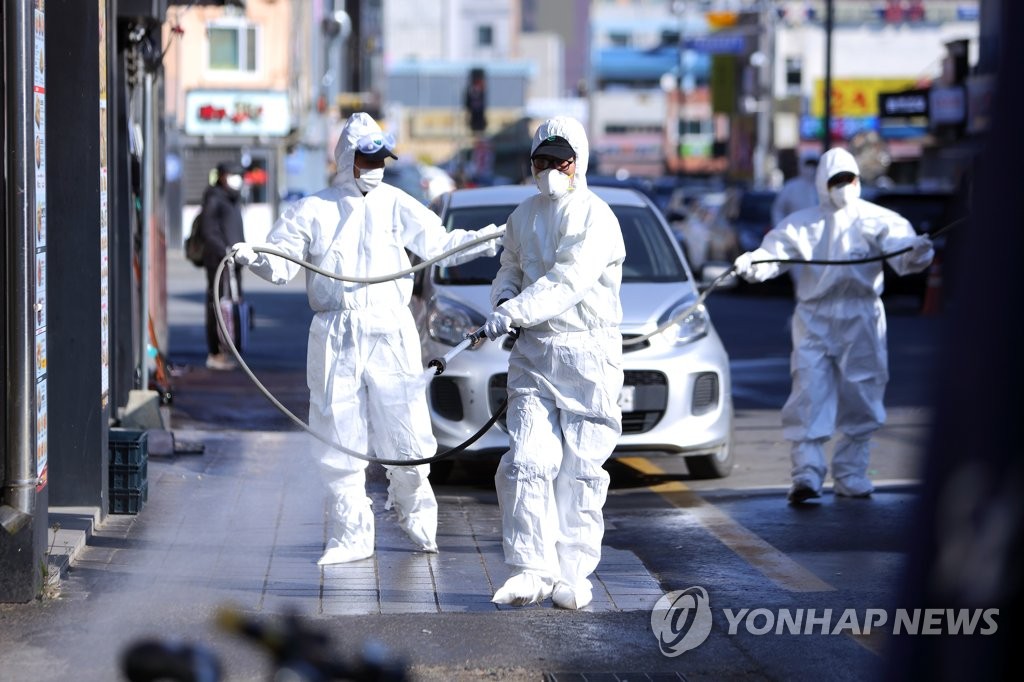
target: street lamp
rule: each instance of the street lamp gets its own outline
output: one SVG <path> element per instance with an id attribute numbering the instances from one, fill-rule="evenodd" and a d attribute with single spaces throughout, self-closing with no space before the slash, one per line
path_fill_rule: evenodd
<path id="1" fill-rule="evenodd" d="M 337 10 L 332 15 L 324 17 L 321 22 L 321 29 L 327 40 L 324 41 L 324 72 L 322 78 L 322 85 L 327 95 L 328 102 L 337 101 L 337 94 L 344 90 L 344 46 L 352 31 L 352 24 L 348 13 L 343 10 Z M 338 38 L 342 47 L 338 51 L 338 60 L 331 60 L 331 53 Z M 337 77 L 334 75 L 337 68 Z"/>

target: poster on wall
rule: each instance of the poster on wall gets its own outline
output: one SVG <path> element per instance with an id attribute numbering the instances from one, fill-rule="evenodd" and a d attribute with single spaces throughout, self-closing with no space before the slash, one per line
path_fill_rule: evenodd
<path id="1" fill-rule="evenodd" d="M 100 245 L 100 321 L 101 407 L 106 407 L 109 399 L 109 285 L 108 211 L 107 118 L 106 10 L 107 0 L 98 0 L 99 45 L 98 50 L 99 85 L 99 155 L 100 205 L 99 209 Z"/>
<path id="2" fill-rule="evenodd" d="M 45 21 L 44 0 L 33 0 L 33 121 L 35 170 L 34 243 L 35 259 L 35 299 L 34 303 L 36 396 L 35 427 L 37 491 L 45 487 L 47 480 L 47 412 L 46 389 L 47 384 L 46 303 L 46 255 L 47 233 L 46 210 L 46 130 Z"/>

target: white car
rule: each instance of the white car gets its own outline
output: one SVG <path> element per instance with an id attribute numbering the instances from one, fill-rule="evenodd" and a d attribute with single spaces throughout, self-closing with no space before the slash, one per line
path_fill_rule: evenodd
<path id="1" fill-rule="evenodd" d="M 623 411 L 623 431 L 615 454 L 663 453 L 685 457 L 690 474 L 699 478 L 727 477 L 733 468 L 733 415 L 728 356 L 703 305 L 680 322 L 648 340 L 635 345 L 623 344 L 625 380 L 619 403 Z M 626 246 L 621 295 L 624 315 L 621 329 L 625 341 L 650 332 L 693 304 L 698 295 L 693 277 L 664 218 L 649 200 L 634 190 L 598 187 L 593 190 L 610 205 L 619 220 Z M 433 428 L 441 452 L 463 443 L 482 427 L 504 402 L 511 337 L 501 341 L 485 341 L 452 357 L 441 374 L 432 378 L 428 391 Z M 466 334 L 480 328 L 491 310 L 488 291 L 499 266 L 498 257 L 482 258 L 452 267 L 434 266 L 418 273 L 412 305 L 420 330 L 424 364 L 442 357 L 463 340 Z M 441 197 L 434 205 L 448 229 L 476 229 L 491 223 L 502 224 L 519 203 L 537 191 L 533 186 L 522 185 L 458 190 Z M 502 419 L 461 456 L 501 455 L 508 449 L 508 437 Z M 445 476 L 447 459 L 433 464 L 435 475 Z"/>

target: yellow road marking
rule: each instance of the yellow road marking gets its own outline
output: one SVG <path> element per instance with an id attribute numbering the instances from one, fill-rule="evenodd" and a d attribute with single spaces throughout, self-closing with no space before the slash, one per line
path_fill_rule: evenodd
<path id="1" fill-rule="evenodd" d="M 715 537 L 749 564 L 779 586 L 791 592 L 817 592 L 834 591 L 835 588 L 738 523 L 722 510 L 709 503 L 680 481 L 670 481 L 649 487 L 676 508 L 685 509 Z M 646 475 L 663 475 L 667 473 L 649 460 L 641 457 L 627 457 L 616 460 Z"/>

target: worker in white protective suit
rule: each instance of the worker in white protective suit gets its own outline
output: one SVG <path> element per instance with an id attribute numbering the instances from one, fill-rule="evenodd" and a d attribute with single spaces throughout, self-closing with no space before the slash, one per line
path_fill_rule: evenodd
<path id="1" fill-rule="evenodd" d="M 383 458 L 425 458 L 437 453 L 426 400 L 418 333 L 409 306 L 413 283 L 413 275 L 370 285 L 336 280 L 306 269 L 308 302 L 316 313 L 310 326 L 307 356 L 307 380 L 310 391 L 309 423 L 313 431 L 355 452 L 375 454 Z M 501 228 L 491 225 L 478 231 L 454 230 L 447 232 L 436 214 L 400 189 L 382 183 L 385 158 L 396 158 L 393 141 L 366 113 L 354 113 L 347 121 L 334 152 L 338 170 L 333 185 L 288 207 L 270 232 L 266 246 L 340 275 L 363 277 L 383 276 L 410 268 L 407 250 L 426 260 L 485 235 L 500 235 Z M 319 565 L 336 564 L 367 558 L 374 552 L 374 517 L 365 488 L 366 462 L 317 442 L 313 446 L 334 501 L 331 507 L 332 531 Z M 386 509 L 395 508 L 399 524 L 421 551 L 436 552 L 437 504 L 428 480 L 429 465 L 386 467 L 389 483 Z M 247 265 L 256 275 L 278 284 L 291 280 L 303 267 L 284 259 L 255 252 L 250 244 L 235 244 L 234 261 Z M 496 239 L 464 250 L 442 262 L 451 265 L 498 252 Z"/>
<path id="2" fill-rule="evenodd" d="M 886 260 L 901 275 L 922 271 L 935 255 L 929 237 L 916 234 L 906 219 L 891 211 L 860 198 L 859 169 L 852 155 L 843 149 L 831 149 L 821 157 L 816 176 L 819 205 L 790 214 L 765 236 L 760 248 L 737 257 L 735 271 L 749 282 L 763 282 L 789 269 L 793 277 L 797 302 L 792 324 L 791 393 L 782 410 L 783 436 L 791 442 L 792 484 L 788 498 L 794 505 L 819 496 L 827 472 L 824 447 L 836 428 L 841 434 L 831 458 L 835 494 L 852 497 L 867 497 L 874 491 L 868 473 L 870 437 L 885 421 L 883 397 L 888 377 L 885 311 L 880 297 L 884 286 L 882 261 L 850 265 L 756 263 L 763 260 L 848 260 L 872 257 L 905 249 L 910 250 Z"/>
<path id="3" fill-rule="evenodd" d="M 585 178 L 590 150 L 582 125 L 574 119 L 559 117 L 543 122 L 532 141 L 532 172 L 540 192 L 521 203 L 509 217 L 500 266 L 489 295 L 495 309 L 484 326 L 492 340 L 516 328 L 520 332 L 509 357 L 507 423 L 511 448 L 501 459 L 495 478 L 502 516 L 504 554 L 514 573 L 492 598 L 495 603 L 521 605 L 537 603 L 551 596 L 556 606 L 571 609 L 583 608 L 593 599 L 589 576 L 599 563 L 604 528 L 602 511 L 610 478 L 602 466 L 612 452 L 621 433 L 621 412 L 617 402 L 623 384 L 620 287 L 625 248 L 618 221 L 607 204 L 588 189 Z"/>
<path id="4" fill-rule="evenodd" d="M 777 194 L 771 206 L 771 227 L 777 226 L 786 216 L 796 211 L 817 206 L 819 202 L 816 184 L 816 173 L 819 160 L 818 152 L 805 151 L 801 155 L 799 173 L 785 182 Z"/>

